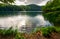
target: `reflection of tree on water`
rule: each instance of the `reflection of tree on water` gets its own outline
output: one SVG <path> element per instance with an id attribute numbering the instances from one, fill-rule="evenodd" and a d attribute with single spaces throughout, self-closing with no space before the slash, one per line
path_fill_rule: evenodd
<path id="1" fill-rule="evenodd" d="M 9 16 L 18 15 L 21 14 L 19 15 L 24 15 L 33 16 L 31 17 L 38 15 L 38 14 L 42 14 L 42 10 L 41 12 L 39 11 L 40 12 L 36 11 L 0 11 L 0 16 Z"/>
<path id="2" fill-rule="evenodd" d="M 32 12 L 26 12 L 26 15 L 34 17 L 33 16 L 39 15 L 37 14 L 42 14 L 42 12 L 34 11 L 30 11 Z"/>

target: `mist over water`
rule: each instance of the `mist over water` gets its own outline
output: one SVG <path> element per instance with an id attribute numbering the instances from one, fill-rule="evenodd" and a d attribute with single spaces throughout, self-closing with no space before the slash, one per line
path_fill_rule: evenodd
<path id="1" fill-rule="evenodd" d="M 33 29 L 37 27 L 41 27 L 52 26 L 52 25 L 47 19 L 46 21 L 42 15 L 37 15 L 33 17 L 32 16 L 24 15 L 15 15 L 17 16 L 12 16 L 4 17 L 0 17 L 0 28 L 3 29 L 7 29 L 11 27 L 12 25 L 13 29 L 19 28 L 17 29 L 21 32 L 29 32 Z M 16 28 L 16 26 L 17 26 L 17 27 Z"/>

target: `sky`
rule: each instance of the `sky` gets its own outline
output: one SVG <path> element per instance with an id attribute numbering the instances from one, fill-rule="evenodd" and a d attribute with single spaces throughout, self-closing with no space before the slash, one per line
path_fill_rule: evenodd
<path id="1" fill-rule="evenodd" d="M 32 4 L 36 4 L 41 6 L 46 5 L 46 3 L 50 0 L 16 0 L 14 4 L 17 5 L 25 5 Z"/>

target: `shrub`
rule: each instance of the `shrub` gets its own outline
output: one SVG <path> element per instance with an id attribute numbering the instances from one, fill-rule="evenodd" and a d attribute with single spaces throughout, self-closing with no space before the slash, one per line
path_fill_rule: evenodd
<path id="1" fill-rule="evenodd" d="M 49 34 L 51 34 L 53 32 L 57 32 L 55 28 L 56 27 L 43 27 L 41 28 L 37 28 L 32 32 L 34 33 L 38 31 L 41 31 L 44 37 L 45 36 L 49 36 Z"/>

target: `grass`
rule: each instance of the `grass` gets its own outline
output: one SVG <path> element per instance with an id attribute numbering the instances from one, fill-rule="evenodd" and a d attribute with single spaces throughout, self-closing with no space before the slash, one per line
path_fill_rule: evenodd
<path id="1" fill-rule="evenodd" d="M 8 29 L 0 29 L 0 36 L 4 39 L 5 39 L 5 37 L 9 37 L 11 38 L 14 39 L 12 38 L 17 39 L 23 39 L 25 38 L 21 35 L 23 34 L 17 31 L 19 30 L 15 29 L 15 30 L 11 27 Z M 12 36 L 13 37 L 11 37 L 11 36 Z M 9 38 L 7 38 L 7 39 L 8 39 Z"/>
<path id="2" fill-rule="evenodd" d="M 17 28 L 16 30 L 11 29 L 13 28 L 12 27 L 8 29 L 2 29 L 4 30 L 0 29 L 0 36 L 11 36 L 12 34 L 13 38 L 18 39 L 25 39 L 24 35 L 26 34 L 27 36 L 26 32 L 25 34 L 23 33 L 18 32 Z M 60 27 L 56 27 L 52 26 L 54 27 L 46 27 L 38 28 L 40 27 L 34 28 L 36 29 L 32 31 L 29 35 L 31 34 L 32 35 L 36 34 L 36 32 L 40 32 L 41 31 L 43 33 L 39 33 L 46 37 L 47 35 L 48 37 L 50 33 L 51 34 L 53 32 L 60 32 Z"/>
<path id="3" fill-rule="evenodd" d="M 60 32 L 60 27 L 55 27 L 56 31 Z"/>
<path id="4" fill-rule="evenodd" d="M 13 28 L 11 27 L 8 29 L 0 29 L 0 35 L 15 35 L 17 33 L 17 29 L 15 30 L 11 29 Z"/>
<path id="5" fill-rule="evenodd" d="M 51 27 L 44 27 L 40 28 L 38 27 L 32 32 L 34 33 L 38 31 L 41 31 L 44 37 L 45 36 L 49 36 L 49 34 L 51 34 L 53 32 L 60 32 L 60 27 L 56 27 L 52 26 L 53 27 L 49 26 Z"/>

